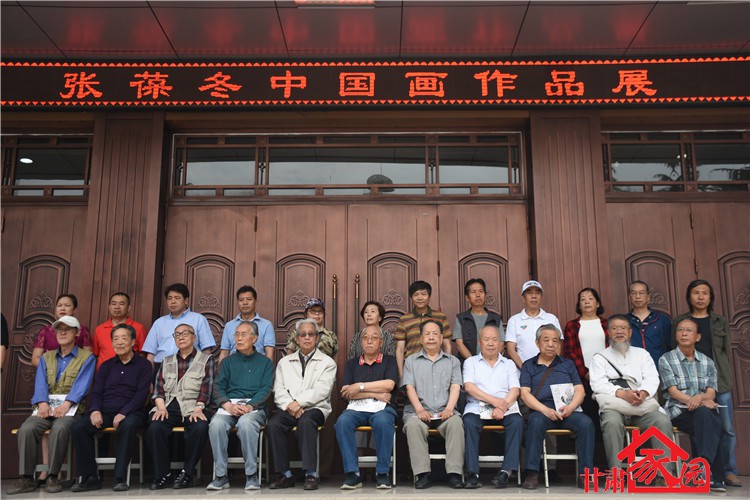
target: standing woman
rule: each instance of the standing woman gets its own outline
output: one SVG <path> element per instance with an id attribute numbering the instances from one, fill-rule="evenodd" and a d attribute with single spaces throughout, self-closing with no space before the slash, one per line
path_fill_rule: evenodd
<path id="1" fill-rule="evenodd" d="M 363 355 L 362 340 L 364 329 L 370 326 L 376 326 L 380 329 L 382 337 L 382 353 L 395 356 L 395 344 L 391 333 L 382 329 L 382 324 L 385 313 L 385 307 L 376 301 L 367 301 L 362 308 L 360 313 L 365 325 L 357 334 L 356 332 L 350 344 L 347 360 Z"/>
<path id="2" fill-rule="evenodd" d="M 42 328 L 38 333 L 35 339 L 31 362 L 34 367 L 38 366 L 41 356 L 46 352 L 50 350 L 56 350 L 59 346 L 57 340 L 55 331 L 51 324 Z M 54 313 L 55 317 L 55 321 L 66 315 L 70 316 L 74 316 L 78 305 L 77 297 L 72 294 L 61 294 L 57 299 Z M 80 348 L 91 351 L 93 343 L 91 333 L 86 325 L 81 324 L 80 332 L 76 340 L 76 345 Z"/>
<path id="3" fill-rule="evenodd" d="M 716 367 L 718 378 L 718 388 L 715 401 L 720 406 L 718 410 L 722 423 L 722 433 L 720 450 L 725 453 L 724 460 L 726 476 L 725 485 L 737 487 L 743 487 L 737 473 L 735 454 L 736 436 L 732 420 L 733 416 L 733 403 L 731 391 L 733 384 L 733 377 L 730 361 L 731 338 L 729 325 L 727 319 L 713 311 L 715 296 L 712 285 L 707 280 L 697 279 L 688 284 L 686 298 L 690 312 L 680 315 L 673 320 L 672 327 L 672 337 L 673 347 L 676 346 L 675 334 L 676 326 L 683 320 L 687 318 L 691 319 L 697 324 L 700 337 L 695 347 L 698 351 L 712 359 Z"/>

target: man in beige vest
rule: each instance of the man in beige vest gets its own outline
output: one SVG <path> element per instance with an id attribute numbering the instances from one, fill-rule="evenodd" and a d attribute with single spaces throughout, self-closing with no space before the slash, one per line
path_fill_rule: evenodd
<path id="1" fill-rule="evenodd" d="M 84 412 L 84 400 L 89 391 L 95 370 L 96 360 L 91 352 L 78 348 L 75 343 L 80 330 L 80 324 L 76 318 L 71 316 L 63 316 L 52 325 L 60 348 L 44 353 L 37 368 L 33 398 L 34 412 L 23 424 L 18 433 L 19 462 L 20 481 L 6 494 L 15 494 L 33 491 L 36 487 L 33 476 L 37 462 L 38 447 L 44 432 L 49 430 L 49 474 L 45 489 L 48 493 L 58 493 L 63 489 L 57 477 L 63 462 L 69 444 L 72 426 Z"/>
<path id="2" fill-rule="evenodd" d="M 165 358 L 157 374 L 153 397 L 155 407 L 152 411 L 151 421 L 145 433 L 145 440 L 152 453 L 154 468 L 154 480 L 150 487 L 151 491 L 172 487 L 176 489 L 193 487 L 193 471 L 202 454 L 208 435 L 208 417 L 206 407 L 210 402 L 215 370 L 214 360 L 210 353 L 199 351 L 195 348 L 196 334 L 195 329 L 190 324 L 180 324 L 175 329 L 173 336 L 178 352 Z M 169 452 L 169 439 L 175 426 L 184 426 L 184 465 L 180 474 L 175 478 L 171 475 Z"/>

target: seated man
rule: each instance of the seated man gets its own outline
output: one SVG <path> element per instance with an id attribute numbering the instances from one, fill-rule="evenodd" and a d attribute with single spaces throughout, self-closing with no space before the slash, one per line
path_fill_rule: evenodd
<path id="1" fill-rule="evenodd" d="M 376 471 L 376 486 L 379 490 L 392 488 L 389 476 L 390 461 L 393 449 L 394 426 L 397 414 L 395 404 L 398 376 L 398 370 L 395 357 L 382 353 L 383 335 L 379 326 L 371 325 L 364 329 L 362 337 L 362 356 L 347 361 L 344 374 L 343 385 L 340 391 L 343 398 L 350 401 L 348 407 L 339 417 L 335 425 L 336 434 L 342 456 L 346 478 L 340 489 L 355 489 L 362 486 L 358 463 L 358 455 L 355 429 L 360 426 L 371 426 L 377 458 Z"/>
<path id="2" fill-rule="evenodd" d="M 467 401 L 463 418 L 466 447 L 465 454 L 465 466 L 467 474 L 466 488 L 471 489 L 481 487 L 479 480 L 479 440 L 483 425 L 501 425 L 505 427 L 504 437 L 505 443 L 503 464 L 491 482 L 498 488 L 506 488 L 512 471 L 519 471 L 520 451 L 524 422 L 516 403 L 520 393 L 520 388 L 517 369 L 514 362 L 502 356 L 503 344 L 499 327 L 492 325 L 487 325 L 480 329 L 478 339 L 480 353 L 465 359 L 463 369 L 464 388 L 467 393 Z M 510 413 L 507 412 L 515 404 Z"/>
<path id="3" fill-rule="evenodd" d="M 90 352 L 76 347 L 76 338 L 80 330 L 80 324 L 76 318 L 71 316 L 63 316 L 52 325 L 59 347 L 43 354 L 37 368 L 32 403 L 35 407 L 34 413 L 23 423 L 18 432 L 19 466 L 20 478 L 16 486 L 6 493 L 11 494 L 25 493 L 37 489 L 33 476 L 37 464 L 39 444 L 45 431 L 50 430 L 49 439 L 49 475 L 44 489 L 49 493 L 58 493 L 63 489 L 57 477 L 66 455 L 73 424 L 78 420 L 85 410 L 84 400 L 89 390 L 96 366 L 96 359 Z M 51 404 L 61 403 L 53 408 Z M 52 398 L 53 394 L 60 397 Z"/>
<path id="4" fill-rule="evenodd" d="M 591 368 L 589 375 L 594 397 L 599 404 L 602 432 L 608 468 L 622 468 L 622 462 L 616 457 L 623 448 L 625 433 L 625 426 L 636 426 L 642 431 L 654 426 L 670 439 L 674 440 L 672 425 L 666 414 L 659 411 L 659 406 L 654 397 L 659 387 L 659 374 L 651 356 L 648 351 L 642 348 L 631 346 L 632 331 L 628 317 L 619 314 L 609 317 L 608 324 L 609 347 L 593 356 Z M 664 452 L 663 456 L 668 457 L 670 453 L 668 447 L 658 439 L 652 439 L 651 444 Z M 624 378 L 630 388 L 625 388 L 614 382 Z M 674 475 L 674 468 L 670 463 L 669 472 Z"/>
<path id="5" fill-rule="evenodd" d="M 81 492 L 101 489 L 101 484 L 95 460 L 95 441 L 94 436 L 104 428 L 112 426 L 116 429 L 114 479 L 113 491 L 127 491 L 129 486 L 126 480 L 133 449 L 137 441 L 137 432 L 145 427 L 147 415 L 145 408 L 152 379 L 152 366 L 146 359 L 136 354 L 133 349 L 136 341 L 137 332 L 131 325 L 121 324 L 114 327 L 111 332 L 111 342 L 116 355 L 102 364 L 96 375 L 87 408 L 88 418 L 83 418 L 73 426 L 72 436 L 76 455 L 76 466 L 79 482 L 73 485 L 71 492 Z"/>
<path id="6" fill-rule="evenodd" d="M 579 409 L 584 397 L 584 389 L 575 365 L 571 360 L 560 357 L 560 330 L 554 324 L 543 324 L 536 330 L 536 343 L 539 353 L 523 363 L 520 376 L 521 394 L 523 400 L 530 410 L 526 435 L 526 478 L 522 486 L 526 489 L 536 489 L 538 485 L 540 462 L 542 454 L 542 445 L 548 429 L 564 429 L 572 431 L 576 434 L 576 450 L 578 457 L 578 474 L 583 474 L 586 468 L 593 469 L 594 434 L 594 425 L 590 418 Z M 573 389 L 572 399 L 567 403 L 553 397 L 552 385 L 557 385 L 559 389 Z M 579 480 L 578 486 L 583 488 L 583 483 Z"/>
<path id="7" fill-rule="evenodd" d="M 425 489 L 431 486 L 431 470 L 427 439 L 429 428 L 436 428 L 445 440 L 446 457 L 445 466 L 451 488 L 463 488 L 464 444 L 464 431 L 461 417 L 455 410 L 461 387 L 462 380 L 459 360 L 441 349 L 443 342 L 442 322 L 430 319 L 421 324 L 421 347 L 419 351 L 405 360 L 402 383 L 410 402 L 404 408 L 404 432 L 407 437 L 412 470 L 415 480 L 415 489 Z"/>
<path id="8" fill-rule="evenodd" d="M 156 382 L 152 398 L 155 406 L 152 410 L 152 417 L 145 434 L 145 440 L 152 453 L 154 469 L 154 480 L 150 487 L 151 491 L 171 487 L 176 489 L 193 487 L 193 472 L 203 452 L 208 435 L 208 414 L 206 407 L 210 402 L 215 370 L 215 363 L 212 355 L 195 349 L 196 333 L 192 326 L 187 324 L 181 324 L 176 327 L 173 337 L 178 350 L 177 354 L 166 356 L 156 376 Z M 169 451 L 169 439 L 175 426 L 184 426 L 184 467 L 177 478 L 172 478 Z"/>
<path id="9" fill-rule="evenodd" d="M 256 322 L 242 320 L 234 332 L 236 351 L 222 361 L 213 389 L 213 398 L 220 409 L 213 417 L 209 426 L 209 435 L 214 458 L 215 479 L 207 486 L 207 490 L 219 490 L 229 488 L 229 480 L 227 473 L 229 431 L 236 426 L 245 462 L 245 490 L 258 490 L 260 486 L 257 465 L 257 455 L 260 427 L 265 424 L 267 416 L 266 402 L 270 395 L 273 381 L 273 364 L 268 357 L 256 351 L 255 346 L 259 333 L 258 326 Z"/>
<path id="10" fill-rule="evenodd" d="M 711 490 L 721 492 L 725 491 L 725 464 L 728 457 L 728 450 L 721 448 L 720 441 L 722 426 L 715 399 L 717 386 L 717 371 L 712 360 L 700 352 L 695 347 L 701 336 L 698 330 L 698 325 L 691 319 L 687 318 L 677 323 L 675 333 L 678 347 L 664 354 L 659 361 L 659 371 L 664 388 L 665 409 L 670 417 L 673 425 L 691 436 L 693 446 L 693 454 L 706 460 L 713 476 Z"/>
<path id="11" fill-rule="evenodd" d="M 334 360 L 316 348 L 319 337 L 318 325 L 314 319 L 308 318 L 296 322 L 296 340 L 300 350 L 287 355 L 280 360 L 275 372 L 274 391 L 275 402 L 280 411 L 274 413 L 269 420 L 266 430 L 273 453 L 274 469 L 281 474 L 270 486 L 271 490 L 293 487 L 295 483 L 290 468 L 288 449 L 288 440 L 290 431 L 295 425 L 297 429 L 296 434 L 305 473 L 305 490 L 317 490 L 319 481 L 317 466 L 317 452 L 318 426 L 322 425 L 331 412 L 331 393 L 336 375 L 336 365 Z"/>

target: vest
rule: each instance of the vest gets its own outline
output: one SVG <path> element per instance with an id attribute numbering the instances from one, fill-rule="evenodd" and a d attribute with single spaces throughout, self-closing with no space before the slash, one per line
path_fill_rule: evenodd
<path id="1" fill-rule="evenodd" d="M 48 351 L 43 354 L 47 369 L 47 381 L 49 394 L 69 394 L 72 387 L 79 374 L 79 373 L 85 362 L 92 354 L 92 353 L 79 347 L 77 354 L 62 373 L 59 380 L 56 380 L 57 366 L 57 359 L 56 355 L 58 350 L 54 350 Z M 85 410 L 85 400 L 79 402 L 76 415 L 82 414 Z"/>
<path id="2" fill-rule="evenodd" d="M 200 351 L 198 351 L 182 378 L 178 380 L 178 366 L 177 357 L 179 353 L 168 356 L 164 359 L 162 366 L 162 375 L 164 379 L 164 383 L 165 405 L 168 406 L 175 399 L 177 399 L 183 417 L 188 417 L 195 407 L 205 375 L 205 366 L 211 355 Z"/>
<path id="3" fill-rule="evenodd" d="M 462 335 L 464 344 L 473 356 L 477 354 L 476 350 L 478 335 L 477 328 L 470 309 L 457 315 L 457 320 L 460 322 Z M 485 310 L 488 314 L 488 317 L 485 326 L 495 326 L 499 328 L 502 323 L 502 317 L 494 312 L 490 311 L 485 308 Z M 458 356 L 461 359 L 460 353 Z"/>

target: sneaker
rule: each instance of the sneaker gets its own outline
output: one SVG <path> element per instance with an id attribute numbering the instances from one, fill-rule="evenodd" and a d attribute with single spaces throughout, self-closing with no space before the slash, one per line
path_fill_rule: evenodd
<path id="1" fill-rule="evenodd" d="M 462 489 L 465 487 L 462 476 L 460 474 L 452 473 L 448 473 L 448 484 L 451 489 Z"/>
<path id="2" fill-rule="evenodd" d="M 174 486 L 174 478 L 171 472 L 162 477 L 154 479 L 150 486 L 150 490 L 159 490 Z"/>
<path id="3" fill-rule="evenodd" d="M 185 470 L 182 470 L 175 480 L 173 486 L 174 489 L 180 489 L 191 488 L 194 484 L 192 475 L 188 474 Z"/>
<path id="4" fill-rule="evenodd" d="M 246 490 L 259 490 L 260 488 L 260 484 L 259 482 L 257 473 L 250 475 L 246 475 L 245 491 Z"/>
<path id="5" fill-rule="evenodd" d="M 391 489 L 392 485 L 390 477 L 388 474 L 376 474 L 376 489 Z"/>
<path id="6" fill-rule="evenodd" d="M 480 481 L 479 480 L 479 475 L 475 473 L 470 473 L 467 477 L 465 484 L 465 488 L 468 489 L 476 489 L 481 487 L 482 485 Z"/>
<path id="7" fill-rule="evenodd" d="M 216 491 L 224 489 L 229 489 L 230 485 L 228 476 L 219 476 L 214 479 L 206 488 L 207 490 Z"/>
<path id="8" fill-rule="evenodd" d="M 415 479 L 415 489 L 425 489 L 430 488 L 432 484 L 431 480 L 431 476 L 429 472 L 418 474 Z"/>
<path id="9" fill-rule="evenodd" d="M 7 491 L 7 495 L 11 495 L 25 493 L 33 491 L 37 488 L 36 482 L 33 478 L 29 477 L 21 477 L 17 482 L 13 488 Z"/>
<path id="10" fill-rule="evenodd" d="M 711 483 L 710 489 L 711 491 L 720 492 L 726 492 L 727 490 L 724 481 L 713 481 L 715 482 Z"/>
<path id="11" fill-rule="evenodd" d="M 510 476 L 508 472 L 501 469 L 492 479 L 492 484 L 497 488 L 506 488 L 509 482 L 509 478 Z"/>
<path id="12" fill-rule="evenodd" d="M 732 473 L 728 474 L 726 474 L 725 481 L 725 485 L 735 487 L 742 487 L 743 485 L 741 481 L 737 475 Z"/>
<path id="13" fill-rule="evenodd" d="M 121 492 L 128 491 L 129 487 L 128 483 L 119 479 L 118 478 L 112 488 L 112 491 L 117 492 Z"/>
<path id="14" fill-rule="evenodd" d="M 54 476 L 48 476 L 46 484 L 44 490 L 48 493 L 58 493 L 63 491 L 63 486 L 60 482 L 58 478 Z"/>
<path id="15" fill-rule="evenodd" d="M 340 488 L 340 489 L 345 490 L 353 490 L 362 487 L 362 477 L 353 472 L 347 473 L 344 481 Z"/>

